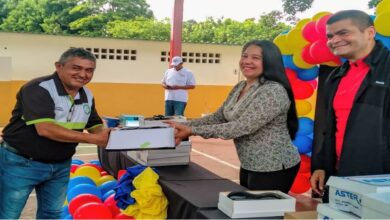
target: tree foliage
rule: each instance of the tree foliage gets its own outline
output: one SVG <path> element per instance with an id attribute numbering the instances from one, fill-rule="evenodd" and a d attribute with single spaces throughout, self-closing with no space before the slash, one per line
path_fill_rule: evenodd
<path id="1" fill-rule="evenodd" d="M 160 21 L 155 19 L 151 10 L 145 0 L 32 0 L 0 0 L 0 30 L 7 31 L 59 34 L 66 34 L 96 37 L 107 37 L 133 39 L 154 40 L 161 40 L 166 41 L 170 39 L 171 24 L 169 19 L 164 19 Z M 283 31 L 287 30 L 290 27 L 280 21 L 284 20 L 282 12 L 274 11 L 266 14 L 260 14 L 258 19 L 252 18 L 241 22 L 230 19 L 219 18 L 217 19 L 210 17 L 200 23 L 192 20 L 183 22 L 183 41 L 195 43 L 211 43 L 242 44 L 249 40 L 256 39 L 267 39 L 271 40 Z"/>
<path id="2" fill-rule="evenodd" d="M 298 12 L 302 12 L 310 8 L 311 8 L 312 4 L 314 0 L 282 0 L 283 11 L 288 14 L 293 16 Z"/>
<path id="3" fill-rule="evenodd" d="M 378 3 L 379 5 L 379 2 L 383 1 L 381 0 L 371 0 L 368 2 L 368 6 L 371 10 L 371 8 L 375 8 Z"/>

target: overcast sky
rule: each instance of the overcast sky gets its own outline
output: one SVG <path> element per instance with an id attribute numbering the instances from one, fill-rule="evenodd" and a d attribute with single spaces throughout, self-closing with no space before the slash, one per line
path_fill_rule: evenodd
<path id="1" fill-rule="evenodd" d="M 183 16 L 185 21 L 189 20 L 204 21 L 207 17 L 222 18 L 220 17 L 231 18 L 235 20 L 242 21 L 248 18 L 258 18 L 264 12 L 268 12 L 274 10 L 282 10 L 282 0 L 184 0 L 184 12 Z M 365 11 L 370 14 L 373 14 L 373 10 L 369 10 L 367 5 L 369 0 L 314 0 L 312 7 L 304 13 L 297 16 L 300 18 L 310 18 L 318 12 L 328 11 L 329 12 L 334 12 L 346 9 L 357 9 Z M 160 20 L 167 17 L 171 18 L 174 0 L 145 0 L 153 11 L 156 18 Z"/>

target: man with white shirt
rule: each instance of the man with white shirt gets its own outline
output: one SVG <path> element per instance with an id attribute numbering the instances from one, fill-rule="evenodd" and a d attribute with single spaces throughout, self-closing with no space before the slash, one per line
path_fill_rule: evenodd
<path id="1" fill-rule="evenodd" d="M 175 56 L 172 60 L 171 64 L 172 68 L 168 69 L 164 74 L 162 81 L 162 86 L 165 90 L 165 115 L 168 116 L 179 115 L 183 116 L 184 112 L 188 99 L 188 92 L 187 90 L 195 88 L 195 79 L 191 71 L 183 66 L 183 61 L 181 57 Z"/>

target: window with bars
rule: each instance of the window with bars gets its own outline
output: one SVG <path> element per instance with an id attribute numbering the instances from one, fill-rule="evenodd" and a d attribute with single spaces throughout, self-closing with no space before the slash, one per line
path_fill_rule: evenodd
<path id="1" fill-rule="evenodd" d="M 129 61 L 133 61 L 137 60 L 137 50 L 133 49 L 129 49 L 107 48 L 84 48 L 87 50 L 93 53 L 97 59 L 108 60 L 118 60 Z"/>
<path id="2" fill-rule="evenodd" d="M 215 53 L 197 52 L 182 52 L 183 63 L 184 62 L 190 63 L 205 64 L 219 64 L 221 61 L 221 54 L 219 53 Z M 168 51 L 161 51 L 160 57 L 160 61 L 163 62 L 170 62 L 170 52 Z"/>

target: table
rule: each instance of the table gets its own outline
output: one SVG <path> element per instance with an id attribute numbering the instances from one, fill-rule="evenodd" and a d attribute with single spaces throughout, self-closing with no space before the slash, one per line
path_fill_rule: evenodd
<path id="1" fill-rule="evenodd" d="M 226 191 L 246 191 L 248 189 L 230 180 L 221 177 L 194 163 L 190 162 L 190 165 L 180 166 L 157 167 L 160 177 L 159 182 L 169 202 L 168 211 L 168 219 L 222 219 L 229 218 L 217 208 L 219 192 Z M 125 152 L 117 151 L 107 151 L 98 147 L 98 155 L 103 167 L 107 172 L 116 177 L 119 170 L 135 165 L 135 162 L 130 159 Z M 296 211 L 306 211 L 315 210 L 318 201 L 306 197 L 301 195 L 293 195 L 297 200 Z M 274 217 L 279 219 L 284 217 Z"/>

